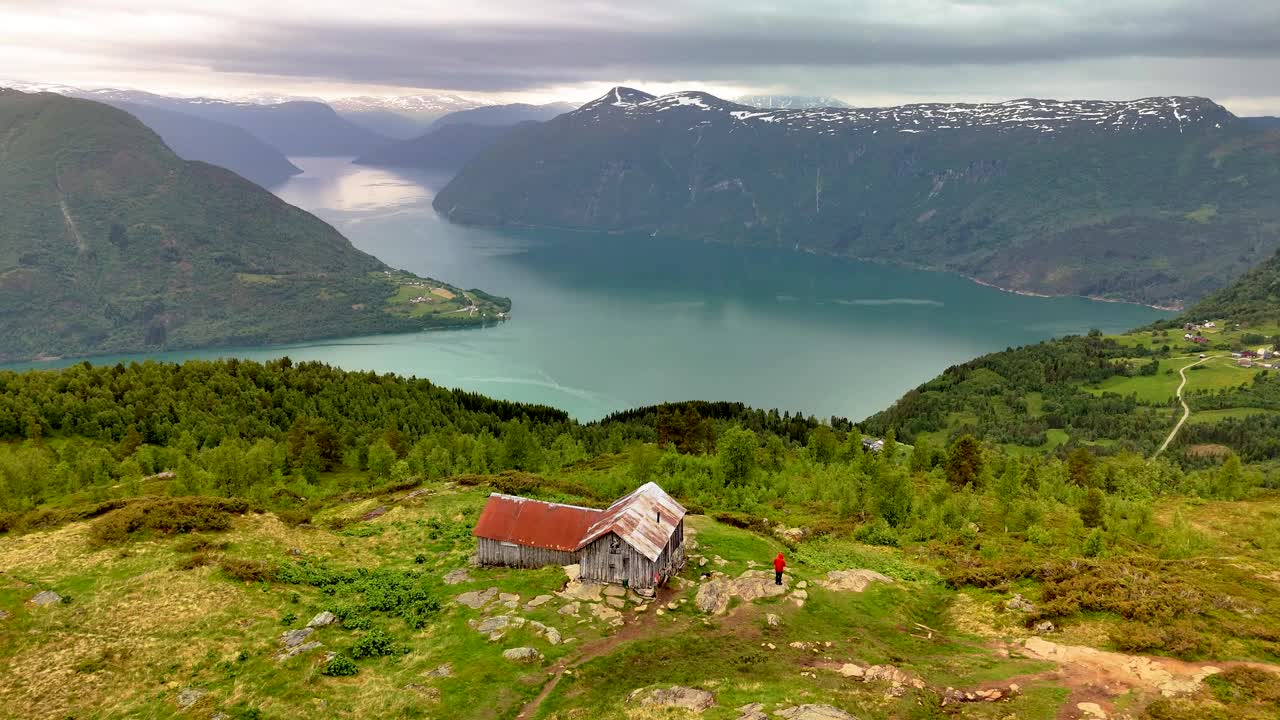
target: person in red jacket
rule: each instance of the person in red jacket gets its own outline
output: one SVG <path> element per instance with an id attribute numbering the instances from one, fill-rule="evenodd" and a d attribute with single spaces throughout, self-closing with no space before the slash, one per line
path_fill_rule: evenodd
<path id="1" fill-rule="evenodd" d="M 783 572 L 786 566 L 786 562 L 782 553 L 780 551 L 773 561 L 775 572 L 775 584 L 782 585 Z"/>

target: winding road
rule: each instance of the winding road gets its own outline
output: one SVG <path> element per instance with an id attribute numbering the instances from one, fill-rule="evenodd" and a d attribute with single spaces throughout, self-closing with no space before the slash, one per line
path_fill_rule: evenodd
<path id="1" fill-rule="evenodd" d="M 1204 357 L 1179 369 L 1181 380 L 1176 395 L 1183 409 L 1183 415 L 1159 448 L 1152 456 L 1153 460 L 1161 455 L 1174 439 L 1189 417 L 1191 412 L 1186 402 L 1183 394 L 1187 381 L 1186 371 L 1191 368 L 1218 356 Z"/>

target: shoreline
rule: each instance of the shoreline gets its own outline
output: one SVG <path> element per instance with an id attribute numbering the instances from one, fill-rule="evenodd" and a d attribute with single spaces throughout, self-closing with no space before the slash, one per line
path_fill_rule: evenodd
<path id="1" fill-rule="evenodd" d="M 785 250 L 879 265 L 890 265 L 908 269 L 954 275 L 981 286 L 1020 296 L 1046 299 L 1061 298 L 1077 298 L 1100 302 L 1132 305 L 1164 312 L 1177 313 L 1185 311 L 1185 306 L 1165 306 L 1120 298 L 1064 293 L 1059 295 L 1005 287 L 960 271 L 920 265 L 908 262 L 830 253 L 813 248 L 797 246 L 792 248 L 748 244 L 744 247 Z M 458 222 L 452 219 L 447 212 L 442 212 L 433 205 L 432 209 L 446 222 L 462 226 L 499 230 L 508 229 L 512 230 L 549 231 L 583 234 L 598 234 L 614 236 L 633 234 L 655 237 L 659 231 L 646 229 L 621 229 L 605 230 L 506 222 L 498 224 Z M 725 245 L 729 243 L 699 238 L 689 238 L 689 240 L 708 244 Z"/>

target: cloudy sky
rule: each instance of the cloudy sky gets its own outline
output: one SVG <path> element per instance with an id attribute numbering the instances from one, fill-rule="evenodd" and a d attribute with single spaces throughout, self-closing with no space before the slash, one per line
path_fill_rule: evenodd
<path id="1" fill-rule="evenodd" d="M 620 82 L 659 92 L 691 86 L 730 96 L 750 92 L 832 95 L 860 105 L 942 100 L 989 100 L 1019 97 L 1122 98 L 1169 94 L 1207 95 L 1240 114 L 1280 114 L 1280 0 L 913 0 L 651 0 L 622 2 L 587 0 L 0 0 L 0 77 L 27 81 L 136 88 L 178 94 L 235 95 L 268 92 L 325 97 L 447 91 L 478 98 L 520 100 L 587 99 Z"/>

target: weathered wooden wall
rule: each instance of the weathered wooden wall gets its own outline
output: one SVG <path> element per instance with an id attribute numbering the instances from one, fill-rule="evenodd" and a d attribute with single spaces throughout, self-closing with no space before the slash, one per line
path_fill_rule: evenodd
<path id="1" fill-rule="evenodd" d="M 670 539 L 656 562 L 651 561 L 616 535 L 611 533 L 600 538 L 581 550 L 579 559 L 582 580 L 620 584 L 625 583 L 632 588 L 650 588 L 655 586 L 655 574 L 663 580 L 680 571 L 684 565 L 684 528 L 682 520 L 675 528 Z"/>
<path id="2" fill-rule="evenodd" d="M 478 560 L 481 565 L 529 568 L 537 568 L 552 565 L 567 565 L 579 562 L 578 553 L 531 547 L 498 541 L 487 538 L 479 538 L 478 551 Z"/>

